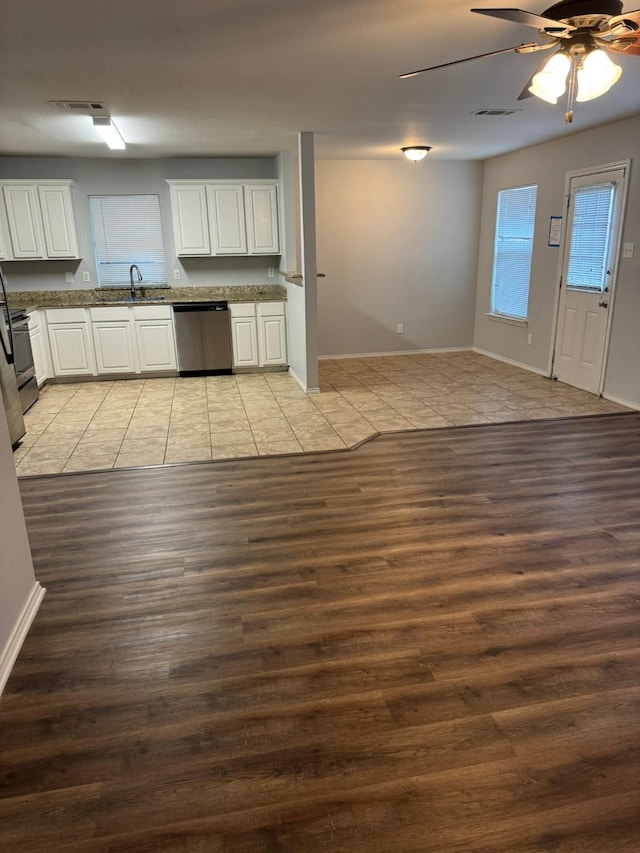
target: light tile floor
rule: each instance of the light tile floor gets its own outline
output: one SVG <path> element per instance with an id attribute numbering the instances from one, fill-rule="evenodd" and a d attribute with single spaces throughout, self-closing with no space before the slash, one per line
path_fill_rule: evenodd
<path id="1" fill-rule="evenodd" d="M 585 392 L 471 352 L 325 360 L 320 363 L 321 393 L 306 395 L 287 373 L 248 374 L 222 377 L 144 379 L 52 385 L 45 388 L 39 400 L 25 417 L 28 433 L 14 454 L 19 476 L 338 449 L 350 447 L 379 432 L 578 416 L 618 412 L 625 408 Z"/>

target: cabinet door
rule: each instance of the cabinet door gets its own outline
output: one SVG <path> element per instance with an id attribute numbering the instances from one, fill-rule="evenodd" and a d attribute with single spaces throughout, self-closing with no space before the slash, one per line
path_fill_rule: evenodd
<path id="1" fill-rule="evenodd" d="M 161 320 L 137 320 L 135 326 L 140 368 L 142 372 L 172 370 L 177 369 L 177 364 L 172 320 L 168 319 Z"/>
<path id="2" fill-rule="evenodd" d="M 206 185 L 211 239 L 212 254 L 219 255 L 238 255 L 247 254 L 247 244 L 243 190 L 242 185 Z"/>
<path id="3" fill-rule="evenodd" d="M 52 358 L 54 375 L 58 376 L 77 375 L 94 375 L 95 371 L 93 365 L 94 361 L 87 323 L 53 323 L 48 325 L 48 332 Z"/>
<path id="4" fill-rule="evenodd" d="M 232 317 L 231 322 L 233 356 L 233 367 L 245 367 L 258 366 L 257 325 L 255 317 Z"/>
<path id="5" fill-rule="evenodd" d="M 284 316 L 261 316 L 259 319 L 259 336 L 260 366 L 281 365 L 286 364 L 287 360 L 286 353 L 286 345 L 285 320 Z"/>
<path id="6" fill-rule="evenodd" d="M 131 327 L 130 321 L 115 321 L 93 322 L 92 327 L 93 341 L 95 350 L 97 374 L 128 373 L 136 372 Z"/>
<path id="7" fill-rule="evenodd" d="M 207 211 L 206 193 L 204 184 L 200 185 L 170 185 L 172 217 L 176 252 L 177 256 L 211 255 L 211 247 Z"/>
<path id="8" fill-rule="evenodd" d="M 5 236 L 3 224 L 0 212 L 0 260 L 10 260 L 11 258 L 10 254 L 8 250 L 8 241 Z"/>
<path id="9" fill-rule="evenodd" d="M 248 248 L 249 254 L 280 254 L 279 241 L 277 195 L 277 185 L 248 184 L 244 186 L 248 239 Z"/>
<path id="10" fill-rule="evenodd" d="M 37 185 L 18 185 L 4 186 L 3 190 L 7 212 L 9 231 L 12 247 L 13 259 L 36 259 L 45 257 L 40 210 L 37 192 Z"/>
<path id="11" fill-rule="evenodd" d="M 47 258 L 79 258 L 79 253 L 70 187 L 66 185 L 48 185 L 38 187 L 38 191 L 42 216 Z"/>

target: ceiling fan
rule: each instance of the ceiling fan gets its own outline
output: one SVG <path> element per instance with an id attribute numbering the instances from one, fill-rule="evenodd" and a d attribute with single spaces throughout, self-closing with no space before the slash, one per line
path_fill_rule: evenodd
<path id="1" fill-rule="evenodd" d="M 587 101 L 603 95 L 619 79 L 622 69 L 608 58 L 609 52 L 640 56 L 640 10 L 623 13 L 621 0 L 562 0 L 550 7 L 540 15 L 515 8 L 473 8 L 472 12 L 536 28 L 543 43 L 533 42 L 492 51 L 417 70 L 400 75 L 404 79 L 429 71 L 508 52 L 527 53 L 551 49 L 555 47 L 560 48 L 541 63 L 520 94 L 518 101 L 534 95 L 554 104 L 567 91 L 567 108 L 565 114 L 565 123 L 572 122 L 574 101 Z"/>

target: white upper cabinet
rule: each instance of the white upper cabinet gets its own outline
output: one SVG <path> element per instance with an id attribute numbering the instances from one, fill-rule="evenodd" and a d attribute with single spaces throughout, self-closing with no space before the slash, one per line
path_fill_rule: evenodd
<path id="1" fill-rule="evenodd" d="M 2 183 L 2 191 L 8 226 L 8 244 L 5 248 L 5 258 L 12 260 L 80 258 L 71 191 L 72 181 L 51 181 L 29 182 L 7 181 Z"/>
<path id="2" fill-rule="evenodd" d="M 0 217 L 0 260 L 8 259 L 9 255 L 8 252 L 8 242 L 4 230 L 2 219 Z"/>
<path id="3" fill-rule="evenodd" d="M 70 186 L 64 185 L 38 185 L 38 191 L 43 222 L 46 252 L 47 258 L 79 258 L 78 245 Z"/>
<path id="4" fill-rule="evenodd" d="M 212 255 L 208 221 L 206 189 L 203 184 L 170 184 L 172 218 L 176 251 L 177 256 L 185 255 L 189 256 L 206 255 Z"/>
<path id="5" fill-rule="evenodd" d="M 279 238 L 277 183 L 267 180 L 249 183 L 229 181 L 170 181 L 172 217 L 177 256 L 213 256 L 272 255 L 280 253 Z"/>
<path id="6" fill-rule="evenodd" d="M 276 254 L 280 253 L 279 242 L 277 192 L 277 185 L 249 184 L 244 187 L 247 218 L 248 242 L 248 248 L 249 254 Z"/>
<path id="7" fill-rule="evenodd" d="M 6 207 L 11 246 L 11 255 L 15 260 L 26 259 L 39 259 L 45 257 L 44 248 L 44 238 L 38 196 L 37 185 L 33 184 L 3 185 L 3 194 Z"/>
<path id="8" fill-rule="evenodd" d="M 211 254 L 218 255 L 226 254 L 239 255 L 247 253 L 247 241 L 243 189 L 242 185 L 206 185 L 212 251 Z"/>

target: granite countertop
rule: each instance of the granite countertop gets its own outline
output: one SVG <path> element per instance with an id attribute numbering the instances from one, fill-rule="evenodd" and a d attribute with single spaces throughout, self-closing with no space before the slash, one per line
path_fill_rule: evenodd
<path id="1" fill-rule="evenodd" d="M 167 303 L 199 301 L 258 302 L 273 301 L 287 301 L 286 288 L 281 285 L 247 285 L 212 287 L 145 288 L 146 299 L 140 300 L 141 304 Z M 84 290 L 16 291 L 7 293 L 11 307 L 30 309 L 65 307 L 83 307 L 110 304 L 131 304 L 128 288 L 99 288 Z"/>

